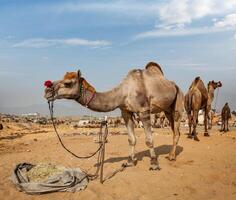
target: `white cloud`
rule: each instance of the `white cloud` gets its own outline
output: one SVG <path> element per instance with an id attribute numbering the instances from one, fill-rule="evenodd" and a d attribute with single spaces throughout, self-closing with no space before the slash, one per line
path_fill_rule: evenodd
<path id="1" fill-rule="evenodd" d="M 223 27 L 236 26 L 236 13 L 234 14 L 230 14 L 225 16 L 224 19 L 216 22 L 215 23 L 214 25 L 217 27 Z"/>
<path id="2" fill-rule="evenodd" d="M 134 36 L 134 39 L 154 38 L 163 37 L 171 37 L 176 36 L 174 37 L 180 36 L 197 35 L 213 33 L 222 32 L 233 30 L 233 28 L 227 28 L 223 29 L 215 27 L 201 27 L 199 28 L 180 28 L 162 29 L 156 29 L 138 34 Z"/>
<path id="3" fill-rule="evenodd" d="M 236 28 L 236 14 L 231 13 L 236 11 L 236 0 L 230 0 L 226 1 L 218 0 L 191 0 L 170 0 L 163 4 L 159 8 L 159 17 L 155 26 L 156 29 L 140 33 L 134 36 L 134 39 L 148 38 L 161 37 L 168 37 L 181 36 L 194 35 L 214 33 L 232 30 Z M 192 24 L 195 21 L 207 16 L 211 16 L 212 18 L 210 21 L 213 25 L 193 27 Z M 223 15 L 226 15 L 223 20 L 216 19 Z"/>
<path id="4" fill-rule="evenodd" d="M 159 7 L 159 18 L 158 23 L 155 27 L 183 27 L 190 23 L 194 20 L 196 20 L 206 16 L 224 14 L 236 10 L 236 0 L 229 0 L 225 1 L 219 0 L 200 0 L 202 1 L 196 0 L 171 0 Z"/>
<path id="5" fill-rule="evenodd" d="M 34 38 L 32 39 L 28 39 L 20 42 L 13 45 L 13 47 L 19 47 L 38 48 L 44 48 L 54 46 L 83 46 L 98 47 L 102 47 L 111 45 L 112 44 L 108 41 L 104 40 L 87 40 L 79 38 L 61 39 L 52 39 L 38 38 Z"/>

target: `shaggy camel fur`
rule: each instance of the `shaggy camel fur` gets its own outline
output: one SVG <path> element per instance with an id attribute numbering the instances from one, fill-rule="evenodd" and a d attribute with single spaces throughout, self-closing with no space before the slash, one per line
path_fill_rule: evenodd
<path id="1" fill-rule="evenodd" d="M 214 97 L 214 90 L 217 88 L 222 86 L 221 82 L 209 81 L 207 90 L 203 82 L 200 78 L 201 77 L 196 77 L 194 81 L 192 83 L 186 95 L 185 96 L 185 108 L 188 116 L 189 126 L 189 133 L 188 137 L 190 138 L 194 137 L 194 140 L 199 141 L 196 130 L 197 125 L 198 121 L 198 116 L 199 110 L 203 109 L 205 113 L 204 116 L 204 121 L 205 131 L 204 136 L 209 136 L 208 131 L 208 126 L 207 128 L 208 123 L 208 119 L 209 113 L 211 109 L 211 105 L 213 101 Z M 191 128 L 193 125 L 193 130 L 191 133 Z"/>
<path id="2" fill-rule="evenodd" d="M 231 117 L 231 114 L 230 109 L 228 103 L 225 103 L 224 107 L 222 109 L 221 116 L 222 122 L 221 127 L 221 131 L 227 132 L 228 130 L 229 132 L 229 126 L 228 122 Z"/>
<path id="3" fill-rule="evenodd" d="M 146 137 L 146 144 L 149 148 L 151 160 L 151 165 L 150 169 L 154 170 L 159 169 L 159 166 L 154 148 L 153 138 L 151 128 L 150 114 L 164 111 L 169 120 L 174 134 L 173 141 L 173 145 L 169 155 L 169 160 L 175 160 L 176 156 L 175 151 L 180 135 L 179 127 L 183 109 L 183 94 L 175 83 L 166 79 L 159 65 L 153 62 L 151 62 L 146 65 L 145 69 L 136 69 L 129 72 L 127 76 L 118 87 L 116 87 L 110 91 L 101 93 L 102 92 L 96 92 L 94 88 L 86 82 L 84 78 L 81 77 L 81 71 L 67 73 L 62 80 L 55 81 L 50 86 L 45 89 L 45 98 L 49 101 L 53 101 L 57 99 L 72 99 L 94 111 L 103 112 L 108 112 L 120 107 L 128 132 L 128 141 L 131 149 L 130 156 L 127 163 L 135 165 L 137 163 L 137 159 L 135 156 L 135 152 L 136 138 L 134 132 L 134 125 L 133 114 L 136 113 L 142 121 Z"/>

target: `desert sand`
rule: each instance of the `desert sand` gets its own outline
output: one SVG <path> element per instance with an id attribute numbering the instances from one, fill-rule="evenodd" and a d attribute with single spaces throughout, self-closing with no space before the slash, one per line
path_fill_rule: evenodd
<path id="1" fill-rule="evenodd" d="M 177 160 L 170 162 L 165 158 L 170 150 L 172 142 L 172 134 L 170 128 L 158 129 L 154 129 L 155 150 L 158 155 L 161 171 L 149 171 L 149 153 L 145 144 L 145 137 L 143 129 L 136 129 L 137 143 L 137 152 L 138 162 L 136 166 L 127 168 L 102 184 L 100 184 L 99 179 L 90 182 L 84 191 L 74 193 L 62 192 L 40 195 L 29 195 L 18 191 L 9 179 L 16 164 L 23 162 L 38 163 L 51 163 L 61 165 L 68 167 L 79 167 L 92 173 L 95 169 L 96 158 L 92 158 L 87 160 L 80 160 L 69 155 L 60 145 L 51 126 L 43 127 L 21 127 L 11 124 L 0 131 L 0 199 L 5 200 L 26 200 L 30 199 L 41 200 L 49 199 L 54 200 L 66 199 L 113 200 L 121 199 L 130 200 L 169 199 L 236 199 L 236 129 L 231 128 L 230 132 L 223 134 L 218 131 L 219 127 L 215 126 L 210 132 L 211 137 L 203 137 L 203 127 L 198 128 L 200 143 L 186 138 L 187 128 L 181 128 L 181 136 L 177 150 Z M 127 159 L 129 150 L 127 136 L 122 134 L 109 134 L 106 150 L 104 172 L 105 175 L 120 167 Z M 85 136 L 77 134 L 86 131 L 98 132 L 98 129 L 78 129 L 74 130 L 61 125 L 59 131 L 66 145 L 74 152 L 81 155 L 86 155 L 93 152 L 97 147 L 98 144 L 94 143 L 94 135 Z M 125 126 L 118 128 L 109 128 L 109 132 L 126 132 Z"/>

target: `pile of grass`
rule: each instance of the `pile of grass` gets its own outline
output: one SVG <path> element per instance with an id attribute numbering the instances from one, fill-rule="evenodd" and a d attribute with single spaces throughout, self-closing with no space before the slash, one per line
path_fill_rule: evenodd
<path id="1" fill-rule="evenodd" d="M 42 163 L 37 165 L 36 166 L 29 170 L 26 174 L 30 182 L 41 182 L 46 180 L 50 177 L 57 174 L 61 173 L 65 170 L 64 169 L 63 167 L 59 167 L 55 165 L 49 163 L 49 164 Z"/>

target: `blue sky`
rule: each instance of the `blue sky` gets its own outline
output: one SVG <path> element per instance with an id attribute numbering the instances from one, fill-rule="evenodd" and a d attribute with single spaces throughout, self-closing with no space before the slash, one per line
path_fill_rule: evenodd
<path id="1" fill-rule="evenodd" d="M 0 90 L 1 94 L 0 107 L 17 106 L 25 106 L 44 103 L 43 94 L 43 81 L 49 79 L 54 80 L 62 77 L 65 72 L 80 69 L 85 78 L 100 91 L 107 90 L 117 85 L 132 68 L 142 68 L 149 61 L 156 61 L 161 65 L 167 78 L 176 82 L 185 93 L 193 78 L 200 75 L 206 84 L 209 80 L 221 80 L 224 84 L 219 93 L 218 108 L 228 101 L 233 109 L 236 109 L 236 92 L 234 84 L 236 72 L 236 0 L 229 0 L 225 1 L 219 0 L 147 0 L 143 1 L 129 0 L 74 1 L 49 1 L 43 0 L 39 1 L 27 0 L 0 0 Z M 62 102 L 68 105 L 75 105 L 70 102 Z M 78 106 L 78 111 L 82 107 Z"/>

